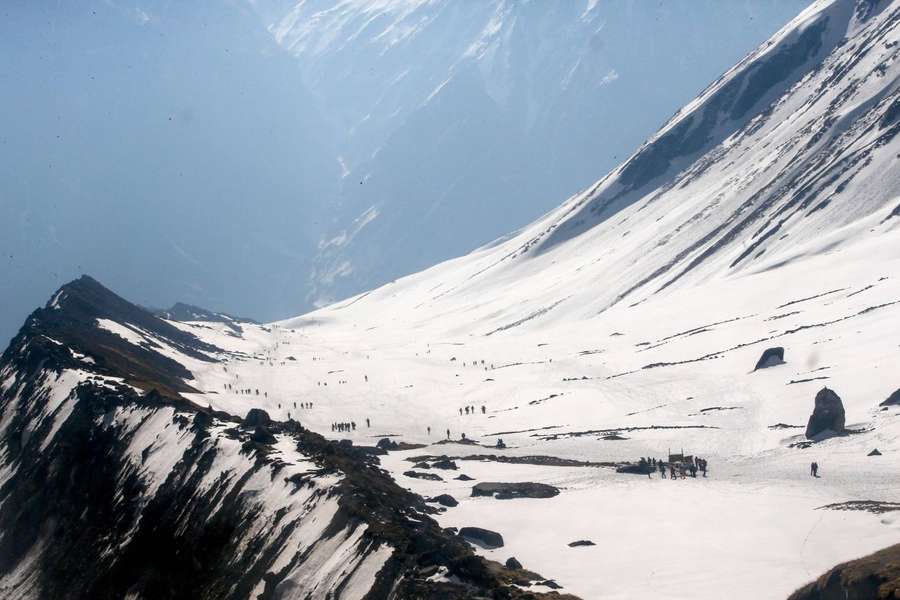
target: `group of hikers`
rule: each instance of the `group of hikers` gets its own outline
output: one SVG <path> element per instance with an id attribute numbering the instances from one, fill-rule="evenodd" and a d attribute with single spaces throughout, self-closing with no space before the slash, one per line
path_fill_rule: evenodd
<path id="1" fill-rule="evenodd" d="M 472 406 L 467 406 L 459 409 L 459 413 L 462 417 L 463 414 L 468 415 L 472 414 L 473 416 L 476 412 L 476 407 Z M 481 407 L 481 413 L 484 414 L 486 413 L 486 408 L 483 404 Z"/>
<path id="2" fill-rule="evenodd" d="M 356 431 L 357 425 L 354 420 L 349 422 L 340 422 L 332 423 L 332 432 L 345 432 Z M 370 418 L 367 417 L 365 420 L 367 429 L 371 427 L 371 423 Z"/>
<path id="3" fill-rule="evenodd" d="M 707 477 L 708 463 L 706 459 L 695 457 L 686 457 L 682 460 L 669 460 L 667 464 L 662 459 L 658 460 L 651 457 L 640 457 L 639 464 L 647 474 L 649 479 L 654 470 L 658 470 L 661 479 L 665 479 L 668 470 L 670 480 L 684 479 L 688 476 L 696 478 L 698 471 L 702 473 L 703 477 Z"/>
<path id="4" fill-rule="evenodd" d="M 234 390 L 232 384 L 227 383 L 223 384 L 223 388 L 230 391 L 234 391 L 238 394 L 245 395 L 253 395 L 255 391 L 255 395 L 260 395 L 260 392 L 258 388 L 254 389 L 252 388 L 240 389 Z M 264 392 L 264 396 L 267 397 L 267 392 Z"/>

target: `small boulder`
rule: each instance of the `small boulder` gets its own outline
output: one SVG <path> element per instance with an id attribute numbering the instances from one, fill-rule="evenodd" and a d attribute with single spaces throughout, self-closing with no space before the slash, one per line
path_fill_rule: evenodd
<path id="1" fill-rule="evenodd" d="M 518 570 L 523 568 L 523 566 L 515 557 L 511 557 L 506 560 L 505 564 L 506 568 L 513 570 Z"/>
<path id="2" fill-rule="evenodd" d="M 845 429 L 845 411 L 840 397 L 832 390 L 826 387 L 818 392 L 815 398 L 814 409 L 809 419 L 805 434 L 808 439 L 812 439 L 823 434 L 830 432 L 837 434 L 843 433 Z"/>
<path id="3" fill-rule="evenodd" d="M 458 468 L 455 462 L 451 460 L 446 457 L 441 457 L 436 461 L 431 464 L 433 468 L 448 470 L 457 470 Z"/>
<path id="4" fill-rule="evenodd" d="M 388 438 L 382 438 L 377 442 L 376 447 L 383 450 L 395 450 L 399 447 L 397 443 Z"/>
<path id="5" fill-rule="evenodd" d="M 444 481 L 439 475 L 431 473 L 422 473 L 410 470 L 403 473 L 405 476 L 413 478 L 434 481 Z"/>
<path id="6" fill-rule="evenodd" d="M 446 507 L 453 507 L 458 506 L 459 502 L 449 494 L 441 494 L 430 499 L 429 502 L 434 502 Z"/>
<path id="7" fill-rule="evenodd" d="M 545 580 L 540 582 L 537 584 L 542 585 L 548 587 L 555 590 L 562 589 L 562 586 L 561 586 L 553 580 Z"/>
<path id="8" fill-rule="evenodd" d="M 880 456 L 883 454 L 876 448 L 871 451 L 871 452 L 866 455 L 868 456 Z"/>
<path id="9" fill-rule="evenodd" d="M 462 481 L 471 481 L 475 479 L 465 474 L 461 474 L 454 478 L 454 479 Z"/>
<path id="10" fill-rule="evenodd" d="M 880 403 L 880 406 L 886 407 L 889 406 L 900 406 L 900 389 L 897 389 L 884 401 Z"/>
<path id="11" fill-rule="evenodd" d="M 569 543 L 568 546 L 570 547 L 593 546 L 597 545 L 590 540 L 578 540 Z"/>
<path id="12" fill-rule="evenodd" d="M 762 354 L 755 366 L 754 371 L 761 369 L 784 364 L 784 347 L 772 347 L 766 349 Z"/>
<path id="13" fill-rule="evenodd" d="M 243 425 L 247 427 L 257 427 L 259 426 L 266 427 L 271 423 L 271 419 L 267 412 L 258 408 L 252 408 L 247 414 L 243 421 Z"/>
<path id="14" fill-rule="evenodd" d="M 504 541 L 502 535 L 493 531 L 477 527 L 462 527 L 459 531 L 459 536 L 467 541 L 478 545 L 486 549 L 490 549 L 499 548 L 504 546 Z"/>

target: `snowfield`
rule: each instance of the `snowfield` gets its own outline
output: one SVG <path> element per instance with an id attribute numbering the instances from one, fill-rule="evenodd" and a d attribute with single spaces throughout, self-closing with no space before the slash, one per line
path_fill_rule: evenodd
<path id="1" fill-rule="evenodd" d="M 900 384 L 896 374 L 900 309 L 900 231 L 872 226 L 853 230 L 854 241 L 837 232 L 834 237 L 746 272 L 584 318 L 549 313 L 490 336 L 491 321 L 468 320 L 469 310 L 447 311 L 417 322 L 410 291 L 394 294 L 391 288 L 413 288 L 414 281 L 402 281 L 351 304 L 268 326 L 246 326 L 239 340 L 209 324 L 178 324 L 209 342 L 243 354 L 194 372 L 201 394 L 187 394 L 193 401 L 241 415 L 251 407 L 262 407 L 277 419 L 294 418 L 321 433 L 367 446 L 386 436 L 427 447 L 389 454 L 381 462 L 401 484 L 427 497 L 447 492 L 461 502 L 438 517 L 443 526 L 480 526 L 503 534 L 506 547 L 479 551 L 502 562 L 511 555 L 581 598 L 630 597 L 644 592 L 670 598 L 719 598 L 725 588 L 735 598 L 782 597 L 836 563 L 900 541 L 899 513 L 821 509 L 826 505 L 856 500 L 897 502 L 900 485 L 900 409 L 878 407 Z M 663 458 L 682 451 L 709 460 L 709 477 L 674 481 L 616 472 L 606 467 L 559 467 L 456 460 L 459 471 L 429 470 L 444 479 L 437 482 L 408 477 L 412 456 L 547 456 L 597 462 L 636 461 L 640 456 Z M 848 427 L 857 432 L 799 448 L 816 393 L 824 385 L 836 390 L 844 402 Z M 556 498 L 499 500 L 469 496 L 477 481 L 533 481 L 553 484 L 563 491 Z M 785 347 L 785 364 L 753 372 L 758 357 L 767 346 Z M 457 265 L 450 263 L 425 274 L 433 281 L 449 281 Z M 484 310 L 517 305 L 510 297 L 486 295 Z M 355 421 L 356 431 L 334 434 L 331 423 Z M 444 442 L 448 428 L 455 443 L 462 434 L 486 447 Z M 591 539 L 597 546 L 568 548 L 569 541 Z M 809 477 L 810 462 L 819 462 L 821 478 Z M 540 281 L 521 296 L 540 297 Z M 459 472 L 474 478 L 473 483 L 453 480 Z M 464 406 L 475 406 L 473 415 L 458 414 Z M 240 395 L 224 387 L 252 390 Z M 508 448 L 492 448 L 501 437 Z M 883 456 L 866 456 L 876 447 Z M 625 439 L 604 439 L 612 432 Z"/>
<path id="2" fill-rule="evenodd" d="M 900 407 L 879 406 L 900 386 L 900 239 L 898 141 L 900 2 L 880 6 L 840 1 L 816 3 L 689 105 L 622 166 L 533 225 L 478 251 L 308 315 L 264 326 L 245 325 L 240 336 L 211 323 L 176 324 L 226 351 L 225 363 L 192 363 L 194 402 L 239 415 L 259 406 L 278 419 L 293 418 L 326 435 L 368 446 L 385 437 L 425 447 L 389 453 L 381 462 L 401 484 L 426 496 L 448 493 L 461 502 L 438 517 L 446 527 L 480 526 L 504 535 L 506 546 L 482 553 L 502 561 L 511 556 L 583 598 L 626 598 L 647 594 L 668 598 L 780 598 L 833 565 L 900 541 L 899 511 L 859 510 L 876 502 L 897 502 L 900 489 Z M 619 472 L 609 465 L 682 452 L 709 460 L 709 476 L 676 481 Z M 846 411 L 847 434 L 813 441 L 804 436 L 816 392 L 826 386 L 838 392 Z M 562 491 L 555 498 L 502 500 L 471 496 L 471 484 L 483 481 L 550 483 Z M 608 466 L 559 466 L 464 459 L 485 454 L 507 457 L 554 457 Z M 454 458 L 459 470 L 413 469 L 413 456 Z M 756 361 L 768 347 L 784 347 L 785 363 L 753 372 Z M 439 475 L 440 481 L 409 477 L 410 470 Z M 350 433 L 332 430 L 337 422 L 356 423 Z M 813 461 L 820 465 L 820 478 L 808 474 Z M 583 538 L 595 546 L 568 547 Z M 463 472 L 475 482 L 455 480 Z"/>

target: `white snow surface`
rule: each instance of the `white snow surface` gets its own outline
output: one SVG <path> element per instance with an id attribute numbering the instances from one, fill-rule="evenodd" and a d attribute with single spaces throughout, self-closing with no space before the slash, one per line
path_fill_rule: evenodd
<path id="1" fill-rule="evenodd" d="M 641 152 L 589 189 L 521 231 L 467 255 L 316 312 L 269 325 L 246 325 L 240 338 L 213 324 L 179 324 L 226 351 L 222 363 L 192 365 L 196 402 L 243 416 L 252 407 L 262 407 L 277 419 L 293 418 L 326 435 L 371 445 L 386 435 L 428 447 L 389 455 L 381 462 L 401 484 L 427 496 L 448 492 L 462 502 L 439 516 L 442 526 L 484 526 L 505 536 L 505 548 L 480 552 L 501 561 L 512 555 L 582 598 L 722 598 L 781 598 L 831 566 L 900 541 L 900 514 L 821 509 L 824 505 L 855 500 L 900 500 L 900 409 L 878 406 L 899 387 L 900 245 L 898 138 L 883 138 L 889 104 L 898 100 L 900 1 L 865 16 L 848 1 L 818 2 L 674 117 L 645 149 L 692 116 L 713 110 L 718 94 L 732 82 L 746 82 L 759 63 L 795 43 L 808 28 L 821 28 L 821 49 L 799 68 L 803 75 L 772 87 L 745 117 L 716 114 L 706 147 L 676 159 L 653 180 L 630 189 L 622 177 Z M 709 460 L 710 477 L 675 481 L 616 473 L 610 468 L 533 466 L 457 460 L 459 471 L 437 471 L 445 481 L 426 481 L 404 477 L 414 455 L 538 455 L 601 462 L 635 461 L 642 456 L 660 458 L 680 450 Z M 817 391 L 825 385 L 841 395 L 851 433 L 805 446 L 804 430 Z M 563 490 L 556 498 L 502 500 L 469 497 L 470 484 L 452 479 L 460 471 L 482 481 L 536 481 L 554 484 Z M 786 364 L 752 372 L 763 349 L 784 346 Z M 440 441 L 463 435 L 489 448 Z M 333 432 L 333 422 L 356 422 L 350 433 Z M 576 539 L 592 539 L 597 546 L 569 548 Z M 821 465 L 821 478 L 808 476 L 812 460 Z M 491 448 L 502 437 L 508 449 Z M 603 439 L 614 431 L 624 440 Z"/>

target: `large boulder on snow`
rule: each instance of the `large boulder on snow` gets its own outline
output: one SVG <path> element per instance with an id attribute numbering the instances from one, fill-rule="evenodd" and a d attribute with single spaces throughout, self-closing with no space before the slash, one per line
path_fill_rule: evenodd
<path id="1" fill-rule="evenodd" d="M 392 440 L 388 438 L 382 438 L 377 442 L 376 447 L 383 450 L 395 450 L 399 447 L 397 443 Z"/>
<path id="2" fill-rule="evenodd" d="M 459 502 L 449 494 L 441 494 L 428 500 L 430 502 L 434 502 L 446 507 L 453 507 L 458 506 Z"/>
<path id="3" fill-rule="evenodd" d="M 880 403 L 880 406 L 900 406 L 900 389 L 895 390 L 887 399 Z"/>
<path id="4" fill-rule="evenodd" d="M 247 414 L 243 421 L 243 425 L 247 427 L 267 427 L 271 422 L 271 418 L 267 412 L 258 408 L 252 408 Z"/>
<path id="5" fill-rule="evenodd" d="M 784 347 L 772 347 L 766 349 L 762 354 L 756 364 L 754 370 L 757 370 L 774 366 L 779 365 L 784 363 Z"/>
<path id="6" fill-rule="evenodd" d="M 474 543 L 484 548 L 489 549 L 499 548 L 504 546 L 504 541 L 502 535 L 493 531 L 477 527 L 464 527 L 459 530 L 459 536 L 472 543 Z"/>
<path id="7" fill-rule="evenodd" d="M 828 432 L 841 433 L 845 431 L 845 411 L 841 400 L 834 390 L 824 387 L 816 394 L 814 409 L 809 419 L 806 430 L 806 438 L 811 439 Z"/>
<path id="8" fill-rule="evenodd" d="M 473 486 L 472 491 L 472 496 L 491 496 L 498 499 L 525 498 L 550 498 L 559 494 L 559 489 L 553 486 L 547 484 L 527 482 L 508 483 L 494 482 L 482 482 Z"/>

